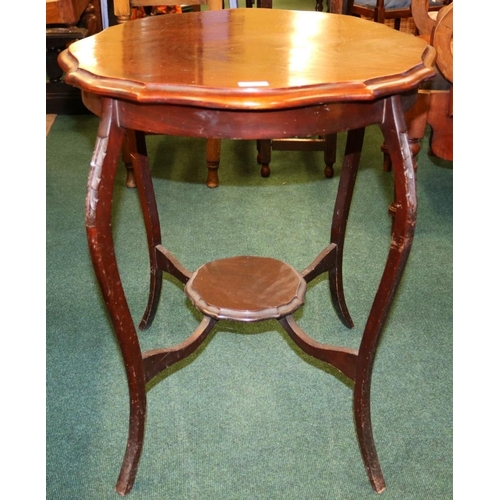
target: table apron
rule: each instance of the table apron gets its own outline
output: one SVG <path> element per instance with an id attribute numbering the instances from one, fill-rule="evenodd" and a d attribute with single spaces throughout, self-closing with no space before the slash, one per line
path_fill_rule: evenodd
<path id="1" fill-rule="evenodd" d="M 214 109 L 168 104 L 147 104 L 121 100 L 115 100 L 119 126 L 127 129 L 138 130 L 148 133 L 219 139 L 258 139 L 281 138 L 330 134 L 364 127 L 383 122 L 385 107 L 388 96 L 377 100 L 366 102 L 353 102 L 329 103 L 289 109 L 269 110 L 234 110 Z M 83 101 L 89 110 L 100 117 L 103 97 L 83 92 Z M 404 111 L 409 110 L 416 100 L 416 90 L 401 96 Z"/>

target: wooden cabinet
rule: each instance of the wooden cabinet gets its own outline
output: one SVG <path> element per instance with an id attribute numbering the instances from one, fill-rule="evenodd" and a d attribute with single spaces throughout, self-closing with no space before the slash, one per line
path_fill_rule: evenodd
<path id="1" fill-rule="evenodd" d="M 74 41 L 96 33 L 102 30 L 102 21 L 100 0 L 46 0 L 46 114 L 73 114 L 86 113 L 87 111 L 81 100 L 80 91 L 62 82 L 63 73 L 57 62 L 57 55 Z"/>

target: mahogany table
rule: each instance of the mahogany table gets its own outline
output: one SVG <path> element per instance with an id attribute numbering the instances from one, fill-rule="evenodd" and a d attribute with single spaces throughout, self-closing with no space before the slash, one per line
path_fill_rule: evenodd
<path id="1" fill-rule="evenodd" d="M 334 366 L 354 382 L 354 409 L 356 429 L 367 474 L 375 491 L 382 492 L 386 487 L 373 440 L 370 412 L 370 385 L 375 351 L 411 248 L 416 218 L 416 198 L 414 170 L 403 114 L 413 104 L 419 83 L 433 76 L 434 50 L 419 39 L 372 22 L 335 14 L 263 9 L 232 9 L 144 19 L 119 25 L 73 44 L 58 59 L 66 74 L 66 82 L 81 89 L 85 105 L 101 118 L 90 170 L 86 203 L 86 230 L 93 264 L 122 352 L 129 385 L 130 413 L 128 442 L 116 490 L 125 495 L 133 486 L 143 445 L 146 407 L 146 383 L 163 370 L 194 352 L 219 320 L 257 321 L 275 317 L 293 340 L 308 354 Z M 244 256 L 211 261 L 191 273 L 161 243 L 160 224 L 144 141 L 144 132 L 208 138 L 261 139 L 336 133 L 348 130 L 346 149 L 330 231 L 330 244 L 300 273 L 284 262 L 271 258 Z M 395 213 L 388 257 L 358 349 L 320 344 L 303 333 L 292 315 L 303 304 L 308 282 L 322 273 L 328 273 L 333 306 L 346 326 L 354 326 L 344 298 L 342 279 L 342 258 L 346 225 L 366 126 L 379 123 L 393 163 Z M 204 315 L 201 324 L 182 344 L 143 352 L 120 279 L 113 244 L 111 223 L 113 182 L 125 132 L 129 138 L 148 241 L 150 261 L 150 291 L 148 305 L 138 328 L 147 328 L 152 322 L 158 304 L 163 272 L 168 272 L 185 284 L 185 293 Z"/>

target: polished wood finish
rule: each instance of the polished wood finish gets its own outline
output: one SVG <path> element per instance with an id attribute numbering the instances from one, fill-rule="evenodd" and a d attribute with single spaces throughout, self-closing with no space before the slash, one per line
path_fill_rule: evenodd
<path id="1" fill-rule="evenodd" d="M 203 265 L 193 273 L 186 285 L 185 292 L 197 309 L 206 315 L 216 319 L 231 319 L 241 321 L 256 321 L 273 318 L 279 318 L 291 314 L 303 305 L 306 289 L 306 281 L 297 271 L 287 264 L 276 259 L 264 257 L 238 256 L 213 261 Z"/>
<path id="2" fill-rule="evenodd" d="M 232 9 L 202 13 L 189 13 L 177 16 L 158 16 L 117 26 L 74 44 L 58 58 L 67 75 L 66 81 L 90 93 L 140 104 L 166 104 L 223 110 L 275 110 L 322 104 L 326 102 L 370 102 L 377 98 L 414 89 L 423 80 L 433 74 L 429 67 L 435 57 L 435 51 L 423 41 L 349 16 L 338 16 L 313 12 L 301 12 L 260 9 Z M 384 55 L 376 64 L 365 55 L 371 45 Z M 266 46 L 254 35 L 254 44 L 247 43 L 251 32 L 264 33 Z M 192 136 L 203 136 L 206 128 L 211 128 L 210 121 L 206 126 L 192 132 Z M 172 40 L 170 47 L 177 45 L 179 50 L 164 51 L 166 40 Z M 325 51 L 330 55 L 328 65 L 324 59 Z M 314 34 L 307 29 L 314 25 Z M 288 60 L 280 53 L 289 54 Z"/>
<path id="3" fill-rule="evenodd" d="M 414 104 L 419 83 L 433 76 L 434 50 L 424 41 L 354 17 L 320 13 L 262 9 L 233 9 L 153 18 L 122 24 L 71 45 L 59 58 L 69 82 L 82 90 L 86 106 L 101 117 L 89 175 L 85 212 L 87 235 L 91 258 L 122 353 L 129 386 L 130 411 L 128 444 L 116 488 L 123 495 L 133 487 L 144 440 L 146 405 L 146 383 L 167 367 L 179 362 L 199 347 L 218 321 L 226 317 L 250 322 L 275 316 L 293 341 L 306 353 L 333 366 L 353 381 L 354 416 L 361 453 L 369 480 L 377 493 L 386 488 L 375 447 L 370 417 L 370 388 L 375 352 L 411 248 L 416 220 L 416 192 L 413 162 L 403 114 Z M 303 135 L 332 134 L 348 130 L 344 159 L 329 234 L 330 244 L 300 273 L 282 262 L 258 257 L 239 257 L 206 264 L 197 271 L 190 272 L 162 245 L 158 211 L 145 148 L 144 132 L 219 138 L 244 139 L 288 138 Z M 322 344 L 304 334 L 292 315 L 303 300 L 304 284 L 326 272 L 333 306 L 346 327 L 353 327 L 343 291 L 342 263 L 345 235 L 366 125 L 379 124 L 393 162 L 396 210 L 387 260 L 358 349 Z M 139 329 L 150 327 L 158 306 L 163 272 L 168 273 L 184 284 L 188 295 L 204 315 L 200 324 L 186 340 L 175 346 L 143 352 L 120 279 L 112 238 L 112 195 L 118 160 L 126 132 L 130 141 L 150 256 L 150 296 Z M 233 274 L 229 291 L 240 292 L 247 280 L 250 292 L 234 298 L 217 292 L 227 270 Z M 162 51 L 165 45 L 179 50 Z M 326 65 L 324 54 L 330 54 Z M 374 57 L 382 52 L 386 57 Z"/>
<path id="4" fill-rule="evenodd" d="M 114 13 L 118 23 L 126 22 L 131 20 L 132 10 L 135 7 L 172 6 L 178 5 L 178 1 L 174 0 L 113 0 Z M 221 145 L 220 140 L 208 138 L 206 145 L 205 158 L 207 169 L 207 178 L 206 183 L 208 187 L 213 188 L 218 187 L 219 183 L 218 171 L 220 163 Z M 133 158 L 130 153 L 130 148 L 125 139 L 122 157 L 127 173 L 126 183 L 127 187 L 132 188 L 136 187 L 136 183 L 133 165 Z M 219 10 L 223 8 L 223 0 L 187 0 L 183 5 L 197 6 L 206 5 L 208 10 Z M 186 47 L 186 51 L 190 51 L 193 47 Z M 130 57 L 135 57 L 131 52 Z M 157 64 L 162 64 L 160 59 Z"/>
<path id="5" fill-rule="evenodd" d="M 324 166 L 324 176 L 331 179 L 334 175 L 334 165 L 336 161 L 337 143 L 337 134 L 330 134 L 325 136 L 287 138 L 268 140 L 259 140 L 257 143 L 257 161 L 261 167 L 261 177 L 269 177 L 271 172 L 270 163 L 271 162 L 272 150 L 285 151 L 323 151 Z M 343 0 L 330 0 L 329 8 L 329 12 L 341 14 L 343 9 Z M 319 11 L 323 10 L 322 4 L 317 2 L 315 10 Z"/>

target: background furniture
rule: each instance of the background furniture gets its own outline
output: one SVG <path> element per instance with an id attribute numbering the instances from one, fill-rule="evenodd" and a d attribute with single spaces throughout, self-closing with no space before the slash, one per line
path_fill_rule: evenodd
<path id="1" fill-rule="evenodd" d="M 272 0 L 245 0 L 245 7 L 247 8 L 251 8 L 255 5 L 258 8 L 272 8 Z M 238 8 L 239 6 L 239 1 L 237 0 L 229 0 L 229 7 L 232 8 Z"/>
<path id="2" fill-rule="evenodd" d="M 336 160 L 337 134 L 330 134 L 325 136 L 320 135 L 313 137 L 302 137 L 281 139 L 265 140 L 261 140 L 257 141 L 257 151 L 258 149 L 257 161 L 261 166 L 261 173 L 262 177 L 268 177 L 270 174 L 271 150 L 292 151 L 324 151 L 324 164 L 325 162 L 324 173 L 325 177 L 332 178 L 334 174 L 334 170 L 333 166 Z"/>
<path id="3" fill-rule="evenodd" d="M 386 488 L 373 440 L 370 409 L 370 387 L 375 352 L 411 249 L 416 219 L 415 178 L 402 111 L 411 107 L 419 83 L 433 75 L 434 50 L 421 40 L 349 16 L 271 9 L 229 9 L 215 12 L 200 12 L 182 16 L 160 16 L 119 25 L 69 47 L 59 58 L 69 83 L 81 88 L 86 106 L 101 117 L 87 185 L 86 224 L 88 243 L 93 265 L 122 353 L 128 381 L 130 406 L 129 439 L 116 490 L 126 495 L 133 486 L 144 441 L 147 383 L 167 368 L 194 353 L 220 319 L 231 318 L 246 321 L 275 318 L 302 351 L 340 370 L 352 383 L 356 429 L 364 464 L 373 489 L 379 493 Z M 185 340 L 176 346 L 142 351 L 120 276 L 113 240 L 112 201 L 117 161 L 126 129 L 202 137 L 256 139 L 348 131 L 345 155 L 331 225 L 326 235 L 329 243 L 302 272 L 271 258 L 271 275 L 266 274 L 267 265 L 259 266 L 261 257 L 244 257 L 216 260 L 190 273 L 162 244 L 162 235 L 143 134 L 134 134 L 136 141 L 130 144 L 137 159 L 136 172 L 150 259 L 150 294 L 139 328 L 150 327 L 157 309 L 164 271 L 183 283 L 203 317 L 196 330 Z M 291 315 L 300 305 L 307 284 L 322 273 L 328 273 L 330 298 L 342 324 L 354 327 L 344 298 L 342 272 L 344 238 L 366 126 L 379 124 L 393 159 L 397 206 L 386 263 L 358 349 L 322 344 L 305 335 Z M 241 276 L 244 285 L 226 297 L 208 298 L 198 287 L 197 273 L 203 268 L 209 279 L 225 279 L 234 286 L 238 283 L 224 272 Z M 279 62 L 292 60 L 298 44 L 316 57 L 308 58 L 295 74 Z M 192 42 L 203 48 L 187 59 L 180 50 L 167 52 L 163 46 Z M 247 310 L 246 293 L 265 291 L 257 298 L 259 314 Z M 392 42 L 398 49 L 372 64 L 381 44 Z M 266 88 L 239 86 L 251 76 L 256 83 L 269 78 Z M 336 55 L 335 65 L 321 64 L 324 51 Z M 313 24 L 317 30 L 317 37 L 307 37 Z M 126 57 L 134 46 L 137 58 Z M 256 74 L 255 61 L 261 61 L 260 73 Z M 360 43 L 368 33 L 371 43 Z M 240 57 L 218 57 L 237 52 Z M 164 66 L 154 65 L 163 56 Z M 229 36 L 218 36 L 221 30 Z M 347 46 L 350 58 L 344 55 Z"/>
<path id="4" fill-rule="evenodd" d="M 81 94 L 78 90 L 62 82 L 63 73 L 57 62 L 57 58 L 60 52 L 66 48 L 69 43 L 87 36 L 92 35 L 102 30 L 101 9 L 100 0 L 46 0 L 46 114 L 72 114 L 89 113 L 81 101 Z"/>
<path id="5" fill-rule="evenodd" d="M 412 153 L 415 158 L 420 151 L 427 125 L 431 128 L 429 143 L 430 153 L 444 160 L 453 161 L 453 3 L 443 7 L 437 12 L 428 10 L 428 0 L 413 0 L 412 7 L 412 14 L 422 39 L 436 48 L 436 58 L 435 67 L 437 74 L 435 78 L 422 84 L 418 92 L 416 104 L 405 114 Z M 381 147 L 384 154 L 384 170 L 390 171 L 392 167 L 390 158 L 385 144 Z"/>
<path id="6" fill-rule="evenodd" d="M 332 178 L 334 174 L 334 170 L 333 166 L 336 160 L 337 142 L 337 134 L 327 134 L 310 137 L 285 138 L 268 140 L 261 140 L 257 141 L 257 151 L 258 149 L 257 161 L 261 166 L 261 173 L 262 177 L 268 177 L 270 174 L 270 166 L 272 150 L 279 150 L 283 151 L 287 150 L 300 151 L 324 151 L 324 175 L 328 178 Z M 343 14 L 343 0 L 330 0 L 328 7 L 329 13 Z M 322 11 L 322 4 L 317 3 L 315 11 Z M 247 3 L 252 0 L 247 0 Z"/>
<path id="7" fill-rule="evenodd" d="M 114 13 L 118 23 L 125 22 L 131 20 L 133 7 L 174 6 L 179 4 L 178 0 L 114 0 Z M 206 182 L 207 186 L 213 188 L 219 185 L 218 171 L 220 163 L 220 157 L 221 145 L 220 140 L 208 139 L 206 148 L 207 180 Z M 123 159 L 127 172 L 127 176 L 126 185 L 133 189 L 136 185 L 133 169 L 133 159 L 130 154 L 127 142 L 125 140 Z M 223 0 L 190 0 L 181 3 L 183 6 L 198 7 L 198 11 L 200 5 L 207 5 L 208 10 L 218 10 L 223 8 Z M 266 167 L 269 176 L 270 148 L 270 140 L 262 148 L 263 152 L 257 157 L 267 164 L 262 166 L 262 172 L 266 172 Z M 246 8 L 252 8 L 254 4 L 257 8 L 272 8 L 272 0 L 246 0 Z M 325 160 L 330 167 L 331 172 L 330 178 L 333 174 L 333 170 L 332 166 L 335 160 L 335 143 L 330 140 L 328 144 L 333 144 L 325 154 Z M 235 0 L 230 0 L 230 8 L 237 8 L 239 3 Z M 322 144 L 326 141 L 318 140 L 314 142 L 310 141 L 310 144 Z M 311 149 L 318 149 L 318 147 L 314 147 Z"/>
<path id="8" fill-rule="evenodd" d="M 174 6 L 179 4 L 179 0 L 113 0 L 114 4 L 114 12 L 118 23 L 126 22 L 131 20 L 132 10 L 135 7 Z M 220 164 L 221 144 L 220 139 L 207 139 L 205 157 L 207 169 L 207 176 L 206 185 L 211 188 L 219 186 L 218 169 Z M 135 160 L 135 156 L 131 155 L 128 140 L 124 140 L 123 161 L 127 170 L 127 174 L 126 185 L 131 188 L 136 187 L 133 163 Z M 195 6 L 206 5 L 209 10 L 219 10 L 223 8 L 223 0 L 189 0 L 181 2 L 184 5 Z M 185 46 L 186 53 L 191 51 L 198 50 L 196 46 Z M 156 63 L 161 64 L 160 60 Z"/>
<path id="9" fill-rule="evenodd" d="M 416 106 L 409 111 L 406 117 L 409 129 L 409 135 L 413 140 L 419 139 L 418 144 L 420 144 L 425 132 L 426 124 L 432 128 L 429 143 L 430 152 L 438 157 L 449 161 L 453 161 L 453 3 L 443 7 L 435 16 L 431 16 L 425 8 L 427 0 L 413 0 L 412 9 L 414 19 L 420 33 L 436 50 L 436 68 L 438 75 L 426 85 L 422 85 L 419 91 Z"/>
<path id="10" fill-rule="evenodd" d="M 180 2 L 179 0 L 113 0 L 114 13 L 118 24 L 131 20 L 132 14 L 134 8 L 145 8 L 147 14 L 152 8 L 165 6 L 170 7 L 182 6 L 184 8 L 192 8 L 192 10 L 199 10 L 200 5 L 206 5 L 208 10 L 217 10 L 223 8 L 223 0 L 189 0 Z"/>
<path id="11" fill-rule="evenodd" d="M 399 30 L 401 25 L 401 19 L 412 17 L 411 5 L 413 0 L 346 0 L 346 14 L 372 19 L 376 22 L 383 23 L 387 20 L 394 19 L 394 28 Z M 430 0 L 429 10 L 434 11 L 439 10 L 447 0 Z"/>

